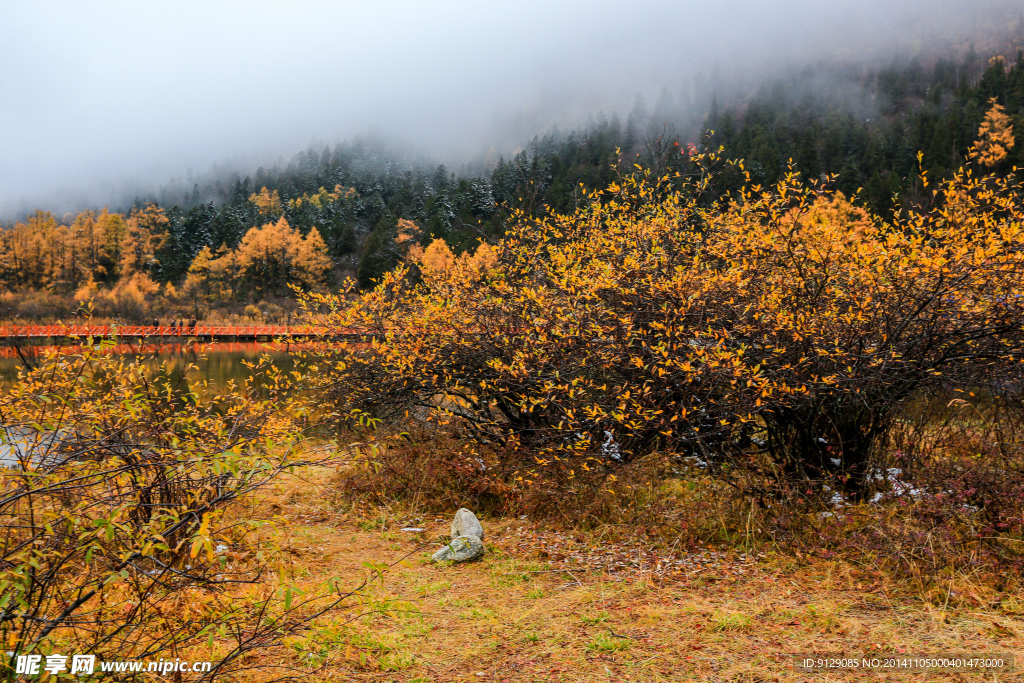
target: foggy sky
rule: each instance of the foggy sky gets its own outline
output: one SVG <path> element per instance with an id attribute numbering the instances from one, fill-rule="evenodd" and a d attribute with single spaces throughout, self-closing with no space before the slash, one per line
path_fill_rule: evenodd
<path id="1" fill-rule="evenodd" d="M 162 183 L 193 168 L 198 174 L 225 160 L 246 172 L 315 144 L 321 147 L 370 130 L 408 142 L 417 151 L 449 163 L 478 154 L 483 147 L 515 144 L 509 137 L 544 132 L 553 124 L 573 126 L 597 111 L 625 113 L 639 91 L 652 103 L 663 86 L 677 94 L 697 73 L 749 80 L 814 60 L 878 61 L 947 43 L 983 37 L 995 27 L 1019 20 L 1024 0 L 700 0 L 616 2 L 519 0 L 507 3 L 462 1 L 264 2 L 33 2 L 0 5 L 0 220 L 30 208 L 62 209 L 78 203 L 101 204 Z"/>

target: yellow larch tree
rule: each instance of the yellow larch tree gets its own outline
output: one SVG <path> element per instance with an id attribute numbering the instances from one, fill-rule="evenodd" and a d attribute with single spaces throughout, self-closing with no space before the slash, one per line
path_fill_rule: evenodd
<path id="1" fill-rule="evenodd" d="M 332 265 L 328 253 L 328 249 L 318 230 L 314 226 L 300 243 L 295 263 L 298 273 L 298 278 L 303 286 L 311 288 L 317 288 L 323 285 L 326 280 L 326 276 Z"/>
<path id="2" fill-rule="evenodd" d="M 1009 150 L 1013 148 L 1015 144 L 1011 119 L 1005 112 L 1003 108 L 994 97 L 989 100 L 990 107 L 978 131 L 979 139 L 974 143 L 979 163 L 988 167 L 994 167 L 1006 157 Z"/>
<path id="3" fill-rule="evenodd" d="M 126 232 L 121 251 L 120 272 L 122 278 L 129 278 L 137 272 L 148 272 L 157 261 L 155 254 L 166 238 L 166 226 L 170 223 L 162 209 L 150 203 L 142 209 L 133 210 L 126 223 Z"/>
<path id="4" fill-rule="evenodd" d="M 412 221 L 405 219 L 399 219 L 397 226 L 397 235 L 395 239 L 395 243 L 400 253 L 404 253 L 404 259 L 414 263 L 419 262 L 423 256 L 423 249 L 419 242 L 422 235 L 422 230 Z"/>
<path id="5" fill-rule="evenodd" d="M 186 292 L 200 292 L 203 296 L 231 297 L 233 293 L 245 290 L 261 295 L 269 293 L 280 295 L 286 294 L 290 285 L 294 284 L 317 290 L 324 284 L 331 266 L 327 245 L 316 228 L 312 228 L 305 238 L 282 217 L 278 221 L 251 228 L 244 236 L 237 248 L 233 250 L 223 245 L 215 254 L 206 246 L 191 263 L 185 285 Z"/>
<path id="6" fill-rule="evenodd" d="M 210 280 L 211 264 L 214 255 L 208 246 L 204 246 L 193 259 L 189 267 L 183 287 L 184 293 L 194 298 L 201 296 L 209 297 L 211 293 Z"/>
<path id="7" fill-rule="evenodd" d="M 291 279 L 293 264 L 299 253 L 300 239 L 297 233 L 283 217 L 275 223 L 268 223 L 261 227 L 253 227 L 246 233 L 235 251 L 236 276 L 247 281 L 257 290 L 282 291 Z"/>
<path id="8" fill-rule="evenodd" d="M 84 272 L 84 282 L 94 282 L 96 278 L 100 278 L 105 274 L 105 270 L 100 263 L 100 257 L 102 246 L 102 238 L 98 231 L 95 211 L 87 210 L 78 214 L 71 225 L 71 231 L 82 263 L 81 267 Z"/>
<path id="9" fill-rule="evenodd" d="M 123 245 L 127 232 L 127 223 L 123 215 L 109 212 L 105 207 L 96 217 L 96 224 L 99 235 L 102 241 L 102 245 L 100 253 L 100 262 L 105 266 L 106 272 L 117 275 L 117 270 L 120 264 Z"/>
<path id="10" fill-rule="evenodd" d="M 451 269 L 455 262 L 455 256 L 444 240 L 438 237 L 432 241 L 424 251 L 422 257 L 419 262 L 420 267 L 424 274 L 445 273 Z"/>
<path id="11" fill-rule="evenodd" d="M 270 191 L 265 185 L 259 192 L 251 195 L 249 201 L 255 204 L 260 214 L 272 219 L 283 215 L 283 209 L 279 194 L 277 190 Z"/>

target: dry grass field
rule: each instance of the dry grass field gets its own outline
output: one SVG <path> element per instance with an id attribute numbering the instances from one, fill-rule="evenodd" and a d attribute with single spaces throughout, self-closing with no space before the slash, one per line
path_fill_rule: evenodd
<path id="1" fill-rule="evenodd" d="M 288 648 L 267 649 L 255 662 L 251 680 L 272 680 L 282 667 L 314 663 L 323 667 L 310 679 L 330 681 L 796 681 L 879 680 L 1024 681 L 1022 672 L 976 674 L 929 671 L 856 671 L 806 672 L 794 668 L 793 653 L 818 653 L 863 657 L 965 654 L 1016 654 L 1017 666 L 1024 666 L 1024 596 L 997 595 L 967 581 L 957 581 L 941 594 L 923 594 L 872 571 L 839 563 L 801 559 L 764 548 L 747 556 L 741 549 L 705 548 L 683 552 L 652 537 L 629 536 L 614 528 L 584 532 L 546 529 L 530 520 L 483 518 L 488 553 L 481 562 L 441 567 L 427 560 L 448 532 L 450 517 L 405 518 L 401 511 L 359 509 L 336 496 L 330 470 L 306 470 L 282 479 L 247 512 L 277 517 L 272 539 L 279 549 L 283 572 L 312 593 L 332 575 L 353 587 L 373 571 L 366 562 L 391 565 L 364 591 L 361 605 L 320 619 L 318 632 Z"/>

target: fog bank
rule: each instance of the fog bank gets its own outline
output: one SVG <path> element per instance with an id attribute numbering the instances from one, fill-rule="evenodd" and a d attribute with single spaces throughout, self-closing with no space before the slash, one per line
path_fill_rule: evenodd
<path id="1" fill-rule="evenodd" d="M 425 3 L 392 0 L 372 3 L 271 2 L 85 3 L 55 2 L 7 3 L 0 10 L 0 57 L 7 66 L 0 80 L 0 220 L 36 207 L 60 211 L 118 201 L 215 164 L 244 173 L 311 145 L 321 147 L 366 131 L 376 131 L 453 166 L 492 146 L 503 151 L 554 125 L 572 127 L 598 111 L 626 113 L 639 91 L 652 103 L 663 88 L 684 104 L 696 87 L 744 88 L 791 68 L 821 60 L 871 65 L 901 55 L 956 49 L 973 40 L 982 52 L 988 39 L 1019 23 L 1024 2 L 1007 0 L 860 0 L 753 2 L 646 1 L 630 4 L 591 1 L 488 3 L 448 0 Z"/>

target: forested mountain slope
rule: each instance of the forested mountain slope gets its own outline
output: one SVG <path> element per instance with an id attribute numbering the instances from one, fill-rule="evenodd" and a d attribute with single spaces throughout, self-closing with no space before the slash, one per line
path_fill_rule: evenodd
<path id="1" fill-rule="evenodd" d="M 193 285 L 217 270 L 249 268 L 248 275 L 230 274 L 230 286 L 217 291 L 238 301 L 287 295 L 286 280 L 326 287 L 351 274 L 365 287 L 399 261 L 396 240 L 400 218 L 418 224 L 423 246 L 440 237 L 456 253 L 502 234 L 511 210 L 571 212 L 587 188 L 602 188 L 638 164 L 658 172 L 685 170 L 691 149 L 722 146 L 726 158 L 742 159 L 753 183 L 774 184 L 792 166 L 809 180 L 831 176 L 841 191 L 885 218 L 906 202 L 926 201 L 918 176 L 922 168 L 932 180 L 950 174 L 961 163 L 993 101 L 1005 107 L 1016 143 L 998 170 L 1024 166 L 1024 57 L 981 56 L 971 51 L 958 58 L 896 60 L 881 69 L 860 69 L 820 66 L 764 86 L 752 96 L 727 101 L 692 89 L 677 98 L 665 90 L 651 109 L 639 95 L 628 117 L 597 115 L 588 126 L 538 137 L 508 158 L 492 157 L 460 172 L 419 162 L 383 143 L 362 139 L 298 153 L 288 164 L 258 169 L 254 174 L 201 182 L 176 201 L 157 202 L 158 192 L 122 212 L 89 212 L 59 219 L 42 211 L 0 234 L 0 277 L 9 291 L 42 291 L 67 296 L 87 286 L 108 287 L 140 273 L 156 284 L 171 283 L 173 289 L 187 284 L 191 266 Z M 740 173 L 720 172 L 718 192 L 724 194 L 741 186 Z M 260 263 L 259 249 L 281 253 L 273 264 Z"/>

